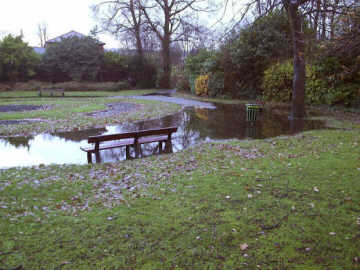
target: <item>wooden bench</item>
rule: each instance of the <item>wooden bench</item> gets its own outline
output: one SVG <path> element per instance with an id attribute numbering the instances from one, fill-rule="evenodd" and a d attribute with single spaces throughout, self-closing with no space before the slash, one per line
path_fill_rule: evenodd
<path id="1" fill-rule="evenodd" d="M 92 163 L 92 154 L 94 153 L 96 156 L 96 162 L 100 162 L 100 158 L 99 151 L 109 149 L 121 147 L 126 147 L 126 159 L 132 158 L 130 156 L 130 147 L 133 147 L 135 152 L 135 158 L 138 158 L 141 151 L 141 144 L 156 142 L 160 143 L 159 144 L 159 153 L 163 152 L 163 143 L 165 143 L 165 152 L 171 152 L 172 146 L 171 137 L 172 133 L 177 132 L 177 127 L 170 127 L 168 128 L 154 129 L 131 132 L 113 134 L 96 136 L 92 136 L 88 138 L 88 143 L 93 145 L 83 147 L 79 147 L 84 151 L 87 152 L 87 157 L 88 163 Z"/>
<path id="2" fill-rule="evenodd" d="M 40 98 L 45 92 L 50 92 L 50 96 L 54 96 L 55 93 L 59 93 L 60 95 L 64 97 L 65 96 L 64 89 L 62 88 L 42 88 L 39 90 L 39 94 Z"/>

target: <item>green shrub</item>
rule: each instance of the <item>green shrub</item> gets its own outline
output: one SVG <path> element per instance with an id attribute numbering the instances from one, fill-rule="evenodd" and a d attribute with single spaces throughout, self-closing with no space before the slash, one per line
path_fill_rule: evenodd
<path id="1" fill-rule="evenodd" d="M 53 82 L 60 82 L 72 80 L 75 81 L 98 81 L 101 75 L 101 70 L 104 59 L 104 54 L 102 50 L 100 50 L 98 41 L 92 38 L 88 37 L 81 38 L 77 37 L 70 37 L 63 39 L 59 42 L 48 47 L 43 57 L 42 63 L 43 67 L 42 70 L 46 71 L 48 79 Z"/>
<path id="2" fill-rule="evenodd" d="M 128 57 L 115 52 L 105 52 L 104 55 L 104 61 L 103 66 L 101 72 L 102 80 L 105 81 L 113 81 L 113 82 L 127 79 L 128 73 Z"/>
<path id="3" fill-rule="evenodd" d="M 190 84 L 188 79 L 187 78 L 185 74 L 181 73 L 180 73 L 177 78 L 176 87 L 177 90 L 182 91 L 190 91 Z"/>
<path id="4" fill-rule="evenodd" d="M 198 77 L 199 76 L 207 71 L 205 68 L 205 63 L 208 59 L 212 57 L 213 53 L 213 52 L 206 50 L 202 49 L 204 50 L 200 50 L 197 54 L 188 56 L 185 61 L 185 74 L 188 78 L 191 92 L 195 94 L 195 82 Z"/>
<path id="5" fill-rule="evenodd" d="M 145 59 L 141 60 L 140 56 L 134 55 L 136 56 L 130 56 L 128 60 L 128 74 L 130 79 L 130 83 L 132 86 L 136 86 L 136 88 L 153 88 L 156 86 L 157 76 L 157 70 L 155 64 L 150 61 L 151 60 Z"/>
<path id="6" fill-rule="evenodd" d="M 263 96 L 265 100 L 271 100 L 283 102 L 289 102 L 291 98 L 292 85 L 293 73 L 293 66 L 291 61 L 287 61 L 283 63 L 277 63 L 269 67 L 264 73 L 264 77 L 262 86 L 263 92 Z"/>
<path id="7" fill-rule="evenodd" d="M 281 61 L 289 58 L 292 54 L 291 37 L 291 31 L 287 19 L 286 13 L 282 11 L 278 10 L 256 20 L 254 23 L 243 28 L 230 40 L 228 45 L 222 48 L 222 54 L 228 59 L 225 63 L 226 91 L 231 93 L 237 97 L 248 97 L 253 98 L 257 96 L 261 93 L 261 88 L 264 71 L 273 63 L 277 61 Z"/>
<path id="8" fill-rule="evenodd" d="M 211 97 L 215 97 L 220 95 L 223 94 L 224 88 L 224 73 L 222 72 L 214 72 L 216 73 L 212 73 L 209 75 L 208 86 L 208 95 Z"/>
<path id="9" fill-rule="evenodd" d="M 311 104 L 327 104 L 332 105 L 336 104 L 351 105 L 355 102 L 359 86 L 358 84 L 344 82 L 340 84 L 338 80 L 334 81 L 334 76 L 329 76 L 331 77 L 324 76 L 323 67 L 318 65 L 308 65 L 306 67 L 306 80 L 305 87 L 306 103 Z M 264 78 L 262 88 L 264 89 L 263 94 L 264 99 L 285 102 L 290 102 L 292 91 L 293 69 L 292 61 L 288 61 L 271 65 L 264 73 Z"/>

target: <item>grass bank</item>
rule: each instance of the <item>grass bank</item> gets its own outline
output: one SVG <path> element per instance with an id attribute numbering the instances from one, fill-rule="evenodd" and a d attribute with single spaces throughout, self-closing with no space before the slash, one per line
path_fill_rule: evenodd
<path id="1" fill-rule="evenodd" d="M 333 131 L 312 131 L 294 136 L 244 142 L 234 141 L 206 144 L 179 153 L 117 163 L 87 166 L 41 166 L 29 168 L 17 168 L 0 171 L 0 268 L 10 268 L 22 265 L 24 269 L 358 269 L 360 265 L 360 138 L 358 130 L 337 130 Z"/>

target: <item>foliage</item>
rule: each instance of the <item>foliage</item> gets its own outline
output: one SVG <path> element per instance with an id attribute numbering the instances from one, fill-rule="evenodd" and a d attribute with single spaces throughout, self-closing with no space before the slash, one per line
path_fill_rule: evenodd
<path id="1" fill-rule="evenodd" d="M 152 88 L 156 86 L 157 72 L 157 70 L 155 64 L 150 61 L 151 60 L 143 59 L 136 55 L 132 56 L 128 56 L 128 76 L 130 83 L 131 86 L 135 86 L 138 88 Z"/>
<path id="2" fill-rule="evenodd" d="M 360 99 L 358 92 L 360 88 L 360 8 L 349 11 L 349 15 L 342 16 L 340 22 L 337 26 L 335 38 L 328 42 L 324 42 L 321 47 L 320 55 L 317 59 L 318 65 L 320 65 L 323 78 L 325 78 L 328 84 L 331 88 L 329 92 L 330 99 L 335 103 L 342 103 L 346 105 L 355 105 Z"/>
<path id="3" fill-rule="evenodd" d="M 342 73 L 329 75 L 325 72 L 329 64 L 323 63 L 318 65 L 312 65 L 308 64 L 306 67 L 306 82 L 305 86 L 306 102 L 310 104 L 327 104 L 332 105 L 339 104 L 350 105 L 357 97 L 359 86 L 358 84 L 345 82 L 335 77 L 340 76 Z M 293 66 L 291 60 L 285 62 L 272 65 L 264 72 L 264 81 L 262 87 L 264 89 L 263 94 L 265 99 L 285 102 L 289 102 L 291 98 L 292 90 Z M 331 70 L 334 71 L 334 61 Z"/>
<path id="4" fill-rule="evenodd" d="M 271 100 L 285 102 L 289 102 L 291 99 L 292 84 L 293 76 L 293 66 L 290 60 L 283 63 L 277 63 L 271 66 L 264 72 L 264 76 L 262 88 L 264 89 L 263 96 L 265 100 Z"/>
<path id="5" fill-rule="evenodd" d="M 174 77 L 176 76 L 176 86 L 175 86 L 177 90 L 182 91 L 190 92 L 190 84 L 188 79 L 185 73 L 185 71 L 181 70 L 177 70 L 175 74 L 171 76 Z"/>
<path id="6" fill-rule="evenodd" d="M 76 37 L 64 38 L 59 42 L 49 45 L 43 58 L 43 69 L 47 74 L 48 79 L 54 82 L 71 80 L 80 81 L 95 81 L 99 79 L 104 59 L 104 54 L 99 45 L 98 41 L 89 37 L 82 38 Z"/>
<path id="7" fill-rule="evenodd" d="M 198 76 L 198 77 L 195 82 L 195 93 L 198 95 L 207 95 L 209 90 L 208 87 L 209 76 L 207 73 L 206 75 L 202 75 Z"/>
<path id="8" fill-rule="evenodd" d="M 226 90 L 236 96 L 242 96 L 255 97 L 260 93 L 263 74 L 264 70 L 271 64 L 280 60 L 289 58 L 291 55 L 291 32 L 287 21 L 286 14 L 282 11 L 275 11 L 268 15 L 260 18 L 250 25 L 242 29 L 227 45 L 222 47 L 222 52 L 224 59 L 225 78 L 230 79 L 230 82 L 224 82 L 230 88 Z"/>
<path id="9" fill-rule="evenodd" d="M 185 73 L 189 80 L 190 88 L 192 93 L 195 93 L 195 82 L 197 78 L 197 77 L 206 72 L 205 66 L 204 65 L 207 60 L 213 55 L 213 52 L 204 49 L 200 49 L 196 54 L 190 55 L 186 58 L 185 63 Z"/>
<path id="10" fill-rule="evenodd" d="M 105 52 L 104 55 L 104 62 L 101 73 L 103 82 L 104 81 L 114 81 L 125 80 L 127 79 L 128 71 L 128 60 L 125 56 L 115 52 L 109 52 Z"/>
<path id="11" fill-rule="evenodd" d="M 40 58 L 27 43 L 22 40 L 22 36 L 13 37 L 12 35 L 5 36 L 0 43 L 0 81 L 25 81 L 30 78 L 34 77 L 35 73 L 36 66 L 39 64 Z"/>
<path id="12" fill-rule="evenodd" d="M 222 94 L 224 90 L 224 72 L 220 72 L 220 71 L 218 72 L 210 73 L 208 83 L 208 94 L 210 97 L 214 97 L 218 96 Z"/>

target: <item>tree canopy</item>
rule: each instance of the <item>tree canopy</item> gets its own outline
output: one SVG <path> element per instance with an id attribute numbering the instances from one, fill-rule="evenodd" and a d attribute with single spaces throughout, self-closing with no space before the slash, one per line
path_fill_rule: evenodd
<path id="1" fill-rule="evenodd" d="M 24 81 L 30 78 L 35 75 L 35 70 L 36 66 L 40 60 L 39 56 L 35 53 L 31 47 L 26 43 L 22 40 L 22 36 L 18 36 L 7 35 L 0 43 L 0 81 Z"/>
<path id="2" fill-rule="evenodd" d="M 64 81 L 69 79 L 77 81 L 94 81 L 99 78 L 104 59 L 104 53 L 99 45 L 98 41 L 90 37 L 82 38 L 74 37 L 64 39 L 59 42 L 49 46 L 47 49 L 43 59 L 43 69 L 47 74 L 49 79 L 53 81 Z"/>

